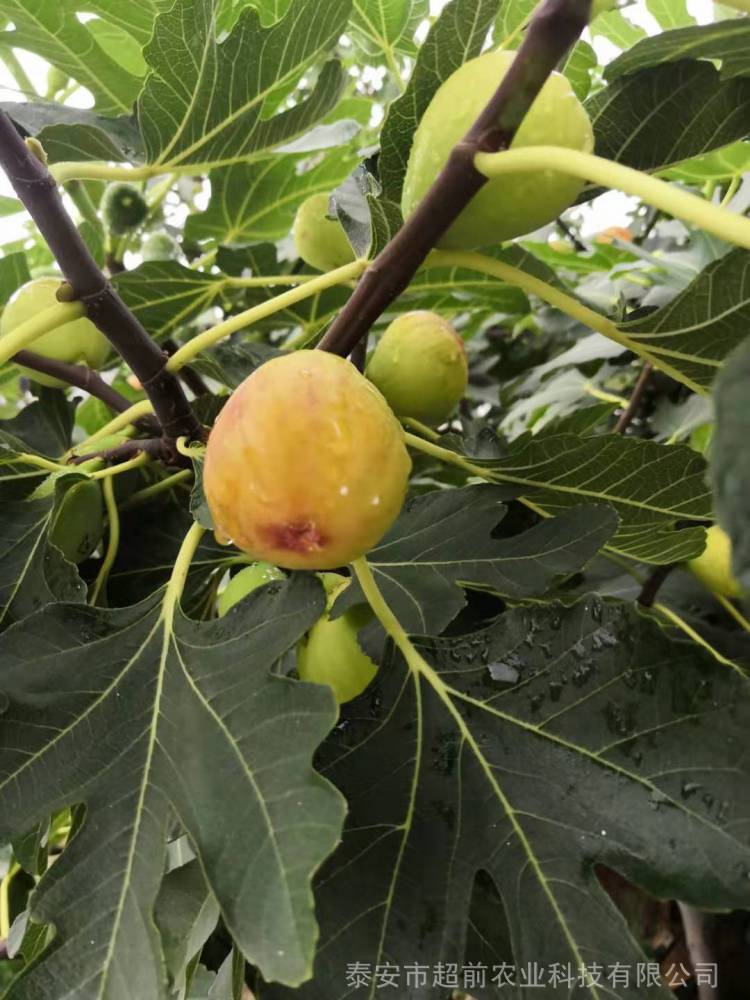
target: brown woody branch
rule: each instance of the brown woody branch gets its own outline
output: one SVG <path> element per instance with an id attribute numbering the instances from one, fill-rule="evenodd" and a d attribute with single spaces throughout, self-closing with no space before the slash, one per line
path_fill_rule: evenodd
<path id="1" fill-rule="evenodd" d="M 40 373 L 48 375 L 87 392 L 98 399 L 116 413 L 125 412 L 132 405 L 131 401 L 122 395 L 91 369 L 83 365 L 72 364 L 45 357 L 28 350 L 18 351 L 11 360 L 15 363 Z M 159 433 L 160 427 L 155 417 L 147 416 L 140 419 L 136 424 L 151 433 Z"/>
<path id="2" fill-rule="evenodd" d="M 620 415 L 614 428 L 614 433 L 624 434 L 637 414 L 643 400 L 643 396 L 653 373 L 653 366 L 650 362 L 645 362 L 627 405 Z"/>
<path id="3" fill-rule="evenodd" d="M 45 166 L 28 147 L 7 114 L 0 112 L 0 162 L 16 193 L 36 224 L 77 297 L 84 303 L 88 315 L 130 367 L 144 388 L 167 437 L 201 438 L 203 433 L 177 378 L 165 368 L 167 357 L 128 308 L 99 268 L 65 209 L 56 183 Z"/>
<path id="4" fill-rule="evenodd" d="M 518 127 L 549 76 L 581 34 L 589 19 L 591 0 L 547 0 L 533 18 L 513 63 L 493 96 L 462 140 L 455 146 L 445 166 L 415 211 L 367 269 L 347 303 L 317 347 L 346 357 L 384 311 L 406 288 L 430 251 L 487 179 L 473 166 L 477 152 L 495 152 L 508 148 Z"/>

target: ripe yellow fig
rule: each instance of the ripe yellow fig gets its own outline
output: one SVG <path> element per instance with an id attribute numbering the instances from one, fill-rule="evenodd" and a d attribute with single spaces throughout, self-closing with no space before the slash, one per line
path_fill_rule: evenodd
<path id="1" fill-rule="evenodd" d="M 336 220 L 327 217 L 329 198 L 329 194 L 321 193 L 309 197 L 299 206 L 294 220 L 292 233 L 297 253 L 309 265 L 321 271 L 326 272 L 345 265 L 355 259 L 355 254 L 340 223 Z"/>
<path id="2" fill-rule="evenodd" d="M 732 558 L 730 538 L 720 526 L 714 525 L 706 531 L 706 547 L 700 555 L 687 563 L 688 568 L 709 590 L 724 597 L 733 598 L 739 597 L 742 592 L 732 573 L 731 558 Z"/>
<path id="3" fill-rule="evenodd" d="M 110 349 L 107 339 L 88 318 L 83 317 L 62 325 L 41 336 L 30 345 L 29 349 L 47 358 L 70 363 L 82 363 L 95 370 L 100 369 L 109 355 Z M 53 277 L 41 277 L 27 283 L 17 290 L 8 303 L 0 318 L 0 337 L 7 335 L 25 322 L 58 302 L 56 293 L 61 283 L 60 279 Z M 34 381 L 47 386 L 58 388 L 65 387 L 66 383 L 52 377 L 21 367 L 22 372 Z"/>
<path id="4" fill-rule="evenodd" d="M 427 311 L 414 311 L 400 316 L 389 325 L 376 347 L 367 366 L 366 375 L 379 389 L 395 413 L 401 417 L 410 417 L 431 425 L 440 424 L 450 415 L 465 392 L 468 380 L 468 368 L 463 341 L 449 323 L 437 314 Z"/>
<path id="5" fill-rule="evenodd" d="M 244 568 L 231 578 L 217 599 L 217 613 L 222 618 L 230 609 L 247 595 L 261 586 L 270 582 L 285 579 L 285 574 L 275 566 L 264 562 L 257 562 Z"/>
<path id="6" fill-rule="evenodd" d="M 411 466 L 401 426 L 378 390 L 347 360 L 320 350 L 302 350 L 272 359 L 253 372 L 235 391 L 214 424 L 206 450 L 203 483 L 217 533 L 257 559 L 291 569 L 330 569 L 345 565 L 370 550 L 390 527 L 402 507 Z"/>
<path id="7" fill-rule="evenodd" d="M 329 617 L 330 610 L 341 591 L 349 585 L 350 579 L 337 574 L 320 574 L 328 596 L 325 613 L 314 625 L 298 646 L 297 657 L 297 669 L 300 679 L 310 682 L 330 685 L 339 704 L 352 700 L 364 691 L 377 672 L 377 666 L 362 650 L 357 640 L 358 631 L 370 622 L 373 616 L 369 607 L 361 606 L 350 609 L 332 621 Z"/>
<path id="8" fill-rule="evenodd" d="M 50 528 L 49 539 L 60 550 L 68 561 L 77 564 L 88 558 L 97 547 L 103 535 L 103 512 L 101 491 L 97 480 L 80 481 L 71 487 L 64 496 Z"/>
<path id="9" fill-rule="evenodd" d="M 407 167 L 402 196 L 402 208 L 405 219 L 411 215 L 445 164 L 452 149 L 468 130 L 494 92 L 512 64 L 515 54 L 507 50 L 487 53 L 465 63 L 441 85 L 427 108 L 416 131 Z M 549 170 L 512 174 L 490 179 L 478 192 L 441 239 L 439 246 L 463 249 L 498 243 L 533 231 L 557 218 L 574 201 L 584 182 L 555 170 L 552 161 Z M 587 152 L 593 150 L 594 140 L 590 119 L 564 76 L 554 71 L 547 80 L 515 135 L 510 148 L 544 145 L 559 146 Z"/>

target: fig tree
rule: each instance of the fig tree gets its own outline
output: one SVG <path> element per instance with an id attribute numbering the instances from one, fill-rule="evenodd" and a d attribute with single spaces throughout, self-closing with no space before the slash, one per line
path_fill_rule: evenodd
<path id="1" fill-rule="evenodd" d="M 251 556 L 285 568 L 328 569 L 345 565 L 372 549 L 391 525 L 402 507 L 411 466 L 401 426 L 378 390 L 347 360 L 320 350 L 302 350 L 272 359 L 257 369 L 237 388 L 217 418 L 210 435 L 205 456 L 204 489 L 218 537 L 232 541 Z"/>
<path id="2" fill-rule="evenodd" d="M 275 566 L 264 562 L 257 562 L 244 568 L 232 577 L 224 589 L 219 595 L 217 602 L 218 616 L 223 617 L 236 604 L 257 588 L 267 583 L 285 579 L 285 574 Z"/>
<path id="3" fill-rule="evenodd" d="M 330 685 L 339 704 L 349 701 L 361 694 L 376 674 L 377 666 L 362 650 L 357 639 L 357 632 L 371 621 L 373 616 L 368 606 L 352 607 L 342 615 L 332 620 L 329 616 L 332 606 L 342 590 L 349 585 L 350 579 L 337 574 L 327 573 L 321 575 L 328 596 L 325 614 L 317 621 L 299 644 L 297 654 L 297 669 L 300 679 L 310 682 Z"/>
<path id="4" fill-rule="evenodd" d="M 148 205 L 137 187 L 131 184 L 123 182 L 118 182 L 109 185 L 105 190 L 101 204 L 101 210 L 106 225 L 110 232 L 118 236 L 138 227 L 146 218 L 148 214 Z"/>
<path id="5" fill-rule="evenodd" d="M 109 342 L 88 317 L 83 317 L 62 325 L 41 336 L 30 345 L 31 350 L 47 358 L 70 363 L 82 363 L 95 370 L 102 367 L 110 352 Z M 28 282 L 15 292 L 0 317 L 0 337 L 7 335 L 23 323 L 58 302 L 56 294 L 61 283 L 58 277 L 41 277 Z M 22 372 L 34 381 L 47 386 L 62 388 L 67 384 L 52 377 L 21 367 Z"/>
<path id="6" fill-rule="evenodd" d="M 98 482 L 90 479 L 75 484 L 66 492 L 54 517 L 49 534 L 49 540 L 61 550 L 67 561 L 77 564 L 90 556 L 98 546 L 103 534 L 103 511 L 101 491 Z"/>
<path id="7" fill-rule="evenodd" d="M 366 375 L 379 389 L 395 413 L 401 417 L 411 417 L 428 424 L 440 424 L 450 415 L 465 392 L 468 380 L 468 367 L 463 342 L 450 324 L 437 314 L 427 311 L 413 311 L 400 316 L 389 325 L 376 347 L 367 366 Z"/>
<path id="8" fill-rule="evenodd" d="M 446 163 L 451 151 L 468 130 L 495 91 L 512 64 L 515 54 L 507 50 L 487 53 L 467 62 L 452 74 L 435 93 L 417 128 L 410 154 L 402 194 L 402 208 L 405 219 L 412 214 Z M 553 161 L 547 170 L 506 175 L 488 180 L 441 238 L 439 245 L 448 248 L 468 249 L 496 243 L 529 233 L 554 220 L 573 202 L 583 185 L 582 181 L 555 170 Z M 564 76 L 553 71 L 516 132 L 510 148 L 539 145 L 558 146 L 589 152 L 594 148 L 593 131 L 589 117 Z"/>
<path id="9" fill-rule="evenodd" d="M 732 555 L 730 538 L 720 526 L 714 525 L 706 531 L 706 547 L 700 555 L 687 563 L 688 567 L 706 588 L 717 594 L 729 598 L 741 596 L 741 589 L 732 572 Z"/>
<path id="10" fill-rule="evenodd" d="M 328 217 L 329 194 L 321 193 L 309 197 L 299 206 L 294 220 L 292 233 L 297 252 L 303 261 L 312 267 L 324 272 L 343 266 L 356 258 L 354 252 L 339 221 Z"/>

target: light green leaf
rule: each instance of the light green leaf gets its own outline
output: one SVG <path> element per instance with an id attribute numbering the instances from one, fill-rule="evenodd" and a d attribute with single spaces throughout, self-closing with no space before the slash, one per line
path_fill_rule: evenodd
<path id="1" fill-rule="evenodd" d="M 393 68 L 395 61 L 395 55 L 403 46 L 408 52 L 411 48 L 411 38 L 419 22 L 429 14 L 429 0 L 354 0 L 353 13 L 349 28 L 355 41 L 359 44 L 366 56 L 385 58 L 386 63 Z"/>
<path id="2" fill-rule="evenodd" d="M 354 149 L 340 148 L 310 169 L 305 169 L 305 159 L 299 156 L 273 156 L 248 164 L 240 164 L 215 172 L 212 176 L 212 195 L 207 211 L 190 217 L 186 228 L 187 238 L 197 240 L 212 239 L 225 246 L 277 240 L 290 233 L 294 215 L 299 205 L 309 196 L 319 193 L 329 193 L 340 184 L 356 165 L 358 158 Z"/>
<path id="3" fill-rule="evenodd" d="M 263 29 L 255 9 L 245 8 L 230 35 L 218 45 L 215 22 L 218 0 L 178 0 L 173 9 L 157 18 L 154 35 L 143 53 L 152 70 L 139 100 L 139 118 L 150 163 L 173 167 L 195 164 L 213 167 L 238 163 L 253 153 L 284 143 L 306 131 L 333 107 L 339 95 L 341 76 L 337 62 L 325 65 L 311 94 L 292 107 L 267 119 L 263 117 L 264 103 L 274 91 L 291 85 L 320 57 L 329 52 L 345 27 L 352 0 L 331 0 L 321 7 L 304 0 L 294 0 L 286 16 L 271 28 Z M 189 47 L 178 41 L 190 38 Z"/>
<path id="4" fill-rule="evenodd" d="M 198 271 L 174 261 L 153 261 L 114 276 L 113 282 L 121 296 L 152 337 L 162 339 L 210 307 L 222 293 L 222 282 L 220 276 Z"/>
<path id="5" fill-rule="evenodd" d="M 683 27 L 695 24 L 695 20 L 688 11 L 686 0 L 647 0 L 646 6 L 648 10 L 654 17 L 662 28 L 666 30 Z"/>
<path id="6" fill-rule="evenodd" d="M 27 50 L 41 56 L 88 89 L 94 97 L 97 111 L 105 115 L 129 113 L 141 87 L 141 81 L 108 55 L 85 24 L 78 20 L 76 13 L 65 4 L 40 0 L 5 0 L 3 12 L 13 23 L 15 31 L 4 39 L 4 43 L 10 42 L 14 47 Z"/>
<path id="7" fill-rule="evenodd" d="M 486 469 L 493 481 L 515 485 L 538 507 L 548 514 L 556 514 L 582 503 L 606 503 L 614 506 L 622 525 L 609 547 L 643 561 L 661 564 L 682 561 L 699 553 L 704 546 L 704 531 L 700 524 L 711 519 L 711 497 L 706 481 L 706 467 L 703 457 L 683 445 L 667 447 L 646 440 L 613 434 L 585 438 L 548 431 L 533 437 L 525 434 L 514 442 L 508 454 L 499 460 L 471 459 L 476 465 Z M 676 524 L 696 522 L 696 527 L 675 529 Z M 460 444 L 459 439 L 443 438 L 446 443 Z"/>

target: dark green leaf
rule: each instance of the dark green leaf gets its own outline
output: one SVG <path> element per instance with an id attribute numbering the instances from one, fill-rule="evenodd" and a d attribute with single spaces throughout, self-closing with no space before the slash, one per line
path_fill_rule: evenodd
<path id="1" fill-rule="evenodd" d="M 723 80 L 711 63 L 683 60 L 641 70 L 626 76 L 619 76 L 605 89 L 598 92 L 585 104 L 594 124 L 597 154 L 642 170 L 655 170 L 718 148 L 746 136 L 750 131 L 750 79 Z"/>
<path id="2" fill-rule="evenodd" d="M 206 625 L 187 620 L 178 610 L 173 622 L 153 600 L 124 611 L 104 612 L 82 606 L 56 605 L 7 632 L 2 640 L 4 714 L 0 758 L 0 840 L 23 831 L 52 810 L 78 802 L 87 807 L 83 825 L 34 894 L 32 909 L 38 918 L 55 923 L 56 938 L 41 962 L 27 969 L 8 994 L 9 998 L 70 994 L 80 1000 L 166 997 L 153 913 L 162 874 L 167 819 L 172 808 L 189 835 L 226 924 L 244 952 L 272 978 L 295 985 L 310 975 L 316 931 L 309 880 L 338 839 L 343 813 L 341 797 L 311 769 L 310 756 L 336 718 L 331 692 L 269 675 L 269 668 L 312 624 L 323 610 L 323 591 L 316 579 L 299 575 L 286 584 L 259 590 L 221 621 Z M 292 731 L 295 753 L 287 752 Z M 47 691 L 42 704 L 34 692 Z"/>
<path id="3" fill-rule="evenodd" d="M 343 843 L 321 872 L 316 892 L 323 933 L 312 982 L 293 993 L 272 984 L 258 990 L 258 1000 L 324 1000 L 342 994 L 355 961 L 371 971 L 362 995 L 377 997 L 375 968 L 391 962 L 400 978 L 393 994 L 428 1000 L 444 994 L 433 986 L 432 971 L 453 962 L 460 966 L 494 955 L 522 968 L 530 964 L 572 966 L 574 982 L 582 966 L 634 966 L 645 960 L 617 908 L 595 876 L 597 865 L 612 868 L 660 899 L 679 898 L 697 906 L 722 909 L 750 906 L 750 781 L 746 753 L 750 706 L 747 678 L 689 642 L 675 640 L 630 605 L 588 597 L 571 607 L 549 606 L 508 611 L 488 630 L 459 638 L 425 640 L 421 650 L 432 670 L 420 676 L 406 670 L 400 658 L 383 666 L 373 686 L 349 708 L 318 756 L 320 769 L 343 791 L 351 805 Z M 636 985 L 634 973 L 629 985 L 600 982 L 616 1000 L 666 1000 L 670 991 Z M 489 969 L 485 986 L 470 990 L 478 1000 L 502 997 Z M 603 997 L 602 988 L 580 984 L 570 995 L 583 1000 Z M 509 996 L 555 995 L 547 977 L 545 990 L 514 989 Z M 425 983 L 406 971 L 420 963 L 431 968 Z M 479 948 L 478 929 L 487 934 Z"/>
<path id="4" fill-rule="evenodd" d="M 648 67 L 684 59 L 697 58 L 722 60 L 721 75 L 726 79 L 750 74 L 750 21 L 746 17 L 681 28 L 642 39 L 608 65 L 605 74 L 608 80 Z"/>
<path id="5" fill-rule="evenodd" d="M 411 500 L 388 534 L 367 556 L 384 596 L 407 631 L 418 634 L 440 634 L 466 602 L 461 587 L 485 589 L 512 599 L 543 595 L 555 582 L 582 569 L 616 531 L 617 519 L 612 508 L 605 505 L 577 507 L 512 537 L 494 538 L 493 532 L 506 515 L 507 488 L 479 485 L 431 492 Z M 346 589 L 336 611 L 365 600 L 357 584 Z"/>

